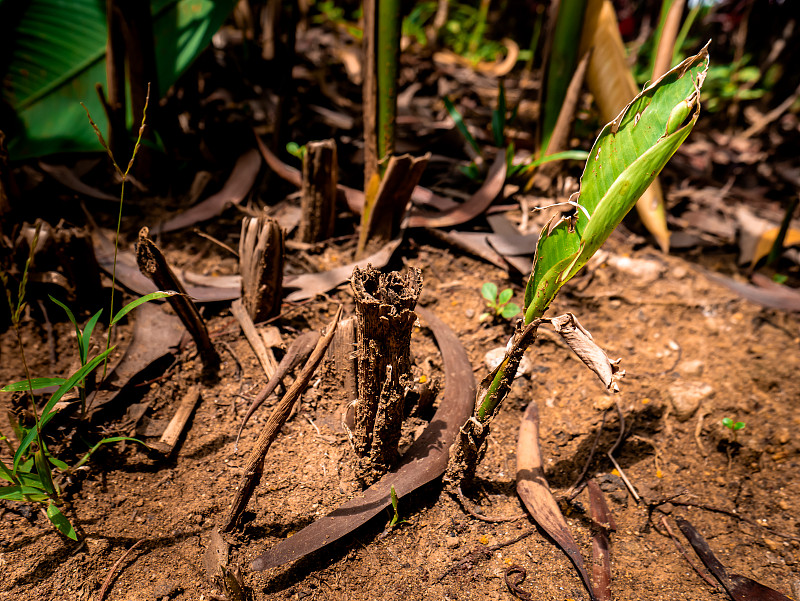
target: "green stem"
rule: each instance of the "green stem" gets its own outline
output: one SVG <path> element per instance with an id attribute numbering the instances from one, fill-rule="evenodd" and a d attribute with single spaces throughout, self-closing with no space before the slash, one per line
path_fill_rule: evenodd
<path id="1" fill-rule="evenodd" d="M 378 0 L 377 37 L 376 51 L 377 55 L 377 103 L 378 107 L 377 124 L 377 146 L 379 166 L 379 172 L 382 173 L 385 167 L 385 159 L 394 152 L 395 140 L 395 128 L 397 104 L 397 87 L 401 24 L 399 0 Z"/>
<path id="2" fill-rule="evenodd" d="M 471 57 L 474 57 L 478 50 L 483 39 L 491 0 L 481 0 L 475 27 L 470 38 L 468 48 L 468 52 Z"/>

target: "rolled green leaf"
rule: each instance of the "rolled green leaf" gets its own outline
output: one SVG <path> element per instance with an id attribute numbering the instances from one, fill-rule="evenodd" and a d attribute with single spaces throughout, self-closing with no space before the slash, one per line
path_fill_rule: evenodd
<path id="1" fill-rule="evenodd" d="M 576 213 L 571 217 L 551 220 L 542 231 L 525 294 L 525 324 L 529 323 L 543 314 L 562 285 L 576 274 L 605 241 L 690 133 L 699 115 L 699 92 L 708 68 L 708 46 L 699 53 L 684 61 L 636 96 L 614 120 L 603 128 L 592 149 L 581 180 L 581 189 L 576 202 Z"/>

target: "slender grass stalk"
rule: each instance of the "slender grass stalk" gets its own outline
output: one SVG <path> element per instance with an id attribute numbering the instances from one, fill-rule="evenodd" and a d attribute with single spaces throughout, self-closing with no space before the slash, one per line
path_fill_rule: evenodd
<path id="1" fill-rule="evenodd" d="M 146 115 L 150 97 L 150 86 L 148 82 L 147 93 L 143 109 L 141 123 L 138 133 L 138 137 L 126 169 L 124 173 L 116 161 L 112 151 L 106 142 L 99 128 L 92 119 L 87 107 L 81 103 L 87 114 L 88 119 L 98 138 L 101 145 L 106 151 L 116 171 L 121 178 L 121 189 L 117 223 L 115 237 L 111 292 L 109 316 L 114 316 L 114 297 L 116 278 L 116 270 L 121 223 L 124 200 L 125 184 L 131 170 L 140 147 L 146 123 Z M 110 322 L 106 340 L 106 351 L 109 350 L 114 324 Z M 102 379 L 106 377 L 108 362 L 107 356 L 104 362 Z"/>
<path id="2" fill-rule="evenodd" d="M 12 321 L 27 382 L 31 408 L 34 418 L 37 443 L 40 451 L 44 449 L 41 437 L 41 427 L 34 392 L 33 382 L 21 337 L 20 328 L 20 318 L 26 304 L 24 300 L 28 278 L 29 267 L 32 262 L 39 239 L 42 225 L 40 221 L 36 227 L 34 235 L 18 289 L 16 307 L 12 300 L 8 279 L 5 273 L 0 274 L 4 285 L 11 313 Z M 16 474 L 17 470 L 15 466 L 11 476 L 19 483 Z"/>

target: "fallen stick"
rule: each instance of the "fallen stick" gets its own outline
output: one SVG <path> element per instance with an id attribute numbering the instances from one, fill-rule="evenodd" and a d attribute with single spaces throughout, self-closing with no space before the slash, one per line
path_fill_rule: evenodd
<path id="1" fill-rule="evenodd" d="M 231 531 L 240 517 L 260 480 L 266 455 L 281 428 L 286 421 L 295 402 L 313 376 L 334 336 L 342 311 L 340 305 L 333 320 L 328 324 L 325 334 L 319 339 L 313 352 L 295 381 L 279 402 L 263 429 L 247 460 L 242 478 L 229 513 L 221 528 L 222 533 Z"/>
<path id="2" fill-rule="evenodd" d="M 186 425 L 200 398 L 199 386 L 193 386 L 187 393 L 182 400 L 177 410 L 158 442 L 150 446 L 158 451 L 166 455 L 170 454 L 174 449 Z"/>
<path id="3" fill-rule="evenodd" d="M 250 344 L 268 380 L 274 376 L 278 367 L 277 362 L 271 349 L 267 348 L 263 340 L 257 330 L 249 314 L 242 303 L 241 299 L 236 299 L 231 305 L 231 312 L 239 323 L 246 338 Z"/>

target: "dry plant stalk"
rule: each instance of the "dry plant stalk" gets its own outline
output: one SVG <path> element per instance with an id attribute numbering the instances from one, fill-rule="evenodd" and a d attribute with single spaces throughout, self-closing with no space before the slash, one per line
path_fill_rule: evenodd
<path id="1" fill-rule="evenodd" d="M 242 303 L 253 322 L 257 323 L 279 314 L 281 302 L 285 243 L 283 231 L 276 220 L 263 215 L 257 218 L 247 217 L 243 219 L 239 247 L 239 267 L 242 280 Z"/>
<path id="2" fill-rule="evenodd" d="M 295 402 L 306 387 L 321 361 L 334 336 L 342 311 L 341 305 L 331 322 L 327 325 L 325 334 L 318 341 L 311 355 L 295 381 L 279 402 L 262 430 L 257 441 L 246 462 L 243 475 L 229 513 L 221 528 L 221 532 L 228 532 L 232 530 L 244 511 L 261 477 L 265 458 L 268 451 L 290 414 Z"/>
<path id="3" fill-rule="evenodd" d="M 332 237 L 334 231 L 338 176 L 337 175 L 338 168 L 336 144 L 333 139 L 307 143 L 303 160 L 303 177 L 301 189 L 301 207 L 302 215 L 298 231 L 298 237 L 300 241 L 308 243 L 318 242 Z"/>
<path id="4" fill-rule="evenodd" d="M 142 274 L 151 279 L 159 290 L 176 290 L 178 294 L 170 297 L 168 301 L 192 336 L 196 344 L 204 365 L 204 371 L 209 375 L 216 373 L 220 363 L 220 357 L 210 339 L 206 325 L 196 306 L 187 293 L 183 285 L 173 272 L 159 249 L 149 238 L 149 229 L 145 227 L 140 230 L 138 242 L 136 247 L 137 263 Z"/>

